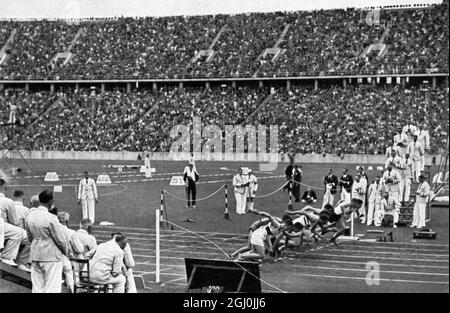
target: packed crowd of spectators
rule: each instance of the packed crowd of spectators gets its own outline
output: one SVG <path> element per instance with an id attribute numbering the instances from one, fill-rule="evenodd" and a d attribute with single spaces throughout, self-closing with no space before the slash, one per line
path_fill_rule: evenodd
<path id="1" fill-rule="evenodd" d="M 432 143 L 431 152 L 436 153 L 444 147 L 448 134 L 448 89 L 444 88 L 431 91 L 417 87 L 409 89 L 404 89 L 398 86 L 384 89 L 371 86 L 360 86 L 346 88 L 328 88 L 315 91 L 311 89 L 298 88 L 288 91 L 279 91 L 270 103 L 255 114 L 248 124 L 259 123 L 266 125 L 279 125 L 281 151 L 288 151 L 292 149 L 296 153 L 371 154 L 383 154 L 398 128 L 409 123 L 416 125 L 428 125 Z"/>
<path id="2" fill-rule="evenodd" d="M 380 11 L 380 24 L 368 21 L 367 16 L 370 12 L 357 9 L 308 11 L 206 16 L 145 18 L 128 18 L 82 21 L 78 23 L 67 23 L 63 21 L 0 21 L 0 48 L 4 45 L 12 30 L 17 28 L 17 35 L 7 51 L 10 57 L 0 67 L 0 77 L 13 78 L 82 78 L 86 79 L 116 77 L 163 78 L 179 78 L 184 76 L 221 77 L 276 76 L 375 73 L 405 73 L 444 72 L 448 71 L 448 1 L 442 4 L 420 9 L 384 10 Z M 74 54 L 66 65 L 53 66 L 50 61 L 58 52 L 68 52 L 69 46 L 79 29 L 83 33 L 69 51 Z M 278 47 L 286 50 L 273 63 L 270 56 L 265 59 L 260 57 L 264 49 L 274 47 L 278 39 L 282 39 Z M 365 55 L 364 50 L 375 43 L 387 43 L 387 50 L 381 57 L 370 53 Z M 206 49 L 213 43 L 214 56 L 207 62 L 205 57 L 192 62 L 198 51 Z M 282 37 L 285 26 L 289 25 L 287 33 Z M 214 38 L 223 30 L 215 43 Z"/>
<path id="3" fill-rule="evenodd" d="M 290 90 L 279 89 L 269 98 L 269 89 L 247 86 L 229 87 L 217 86 L 207 89 L 196 87 L 177 88 L 163 87 L 156 93 L 143 89 L 136 89 L 129 93 L 117 89 L 100 94 L 88 89 L 80 89 L 76 92 L 53 95 L 37 94 L 6 90 L 1 96 L 4 102 L 19 101 L 22 112 L 44 111 L 44 107 L 52 106 L 32 124 L 16 137 L 15 143 L 26 149 L 37 150 L 87 151 L 91 150 L 168 152 L 174 140 L 170 135 L 171 129 L 177 125 L 191 126 L 195 117 L 201 118 L 202 125 L 216 125 L 224 130 L 226 125 L 279 125 L 280 152 L 292 150 L 297 153 L 368 154 L 383 154 L 398 128 L 410 123 L 417 125 L 428 124 L 431 140 L 431 153 L 436 153 L 445 145 L 448 129 L 448 89 L 443 87 L 432 90 L 425 87 L 413 87 L 406 89 L 399 86 L 383 87 L 362 85 L 356 86 L 327 88 L 315 90 L 304 87 L 294 87 Z"/>

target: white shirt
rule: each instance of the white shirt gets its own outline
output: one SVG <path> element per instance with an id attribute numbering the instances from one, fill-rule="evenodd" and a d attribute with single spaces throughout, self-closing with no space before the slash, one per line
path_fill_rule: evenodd
<path id="1" fill-rule="evenodd" d="M 121 273 L 122 271 L 124 256 L 124 252 L 114 240 L 111 240 L 98 245 L 96 252 L 93 257 L 90 261 L 90 276 L 93 280 L 103 282 L 107 282 L 113 277 L 112 274 L 117 275 Z"/>
<path id="2" fill-rule="evenodd" d="M 14 202 L 12 199 L 8 198 L 2 193 L 0 193 L 0 215 L 3 219 L 5 223 L 10 223 L 8 224 L 16 225 L 18 224 L 18 220 L 16 215 L 14 206 Z"/>
<path id="3" fill-rule="evenodd" d="M 147 169 L 151 167 L 151 163 L 149 158 L 147 156 L 144 161 L 145 166 Z"/>
<path id="4" fill-rule="evenodd" d="M 241 185 L 247 184 L 246 183 L 246 179 L 244 175 L 236 174 L 233 178 L 233 184 L 235 193 L 237 193 L 244 194 L 246 190 L 246 187 Z"/>
<path id="5" fill-rule="evenodd" d="M 360 180 L 359 182 L 354 181 L 352 187 L 352 198 L 354 198 L 359 199 L 364 201 L 365 197 L 366 189 L 367 185 L 366 184 L 364 179 L 364 181 Z"/>
<path id="6" fill-rule="evenodd" d="M 369 202 L 371 202 L 380 203 L 381 201 L 383 190 L 383 185 L 381 179 L 380 182 L 378 184 L 375 182 L 374 182 L 369 186 L 368 191 L 368 198 Z"/>
<path id="7" fill-rule="evenodd" d="M 90 199 L 90 200 L 98 198 L 97 189 L 95 181 L 91 178 L 85 179 L 87 178 L 84 178 L 80 180 L 78 194 L 78 199 L 81 200 Z"/>
<path id="8" fill-rule="evenodd" d="M 27 216 L 28 216 L 30 209 L 23 205 L 22 202 L 18 201 L 13 201 L 18 224 L 15 226 L 18 226 L 24 229 L 25 229 L 25 221 Z"/>
<path id="9" fill-rule="evenodd" d="M 428 149 L 430 148 L 430 139 L 429 132 L 426 130 L 420 130 L 415 134 L 418 136 L 418 140 L 416 141 L 420 142 L 423 148 Z"/>
<path id="10" fill-rule="evenodd" d="M 187 174 L 187 176 L 191 178 L 195 183 L 196 180 L 196 176 L 195 178 L 196 171 L 193 167 L 192 171 L 189 167 L 190 166 L 186 166 L 184 170 L 183 175 L 186 174 Z M 198 173 L 197 174 L 198 176 Z"/>
<path id="11" fill-rule="evenodd" d="M 2 217 L 0 215 L 0 250 L 4 248 L 4 227 L 5 227 L 4 225 L 5 223 Z"/>
<path id="12" fill-rule="evenodd" d="M 311 222 L 309 220 L 305 215 L 301 215 L 301 216 L 293 220 L 293 225 L 297 224 L 295 223 L 300 223 L 303 227 L 307 227 L 311 226 Z"/>
<path id="13" fill-rule="evenodd" d="M 248 187 L 247 188 L 247 196 L 250 197 L 254 197 L 254 195 L 258 188 L 257 178 L 252 174 L 251 173 L 248 177 L 248 182 L 250 183 Z"/>
<path id="14" fill-rule="evenodd" d="M 402 172 L 403 179 L 411 179 L 413 176 L 413 162 L 410 158 L 406 159 L 403 159 L 404 168 Z"/>
<path id="15" fill-rule="evenodd" d="M 398 199 L 390 197 L 386 202 L 386 199 L 384 198 L 382 199 L 381 204 L 381 209 L 385 212 L 387 212 L 395 210 L 400 210 L 401 205 Z"/>
<path id="16" fill-rule="evenodd" d="M 425 181 L 424 182 L 420 184 L 416 192 L 416 202 L 419 203 L 426 203 L 428 202 L 428 198 L 430 194 L 430 188 L 429 184 Z"/>
<path id="17" fill-rule="evenodd" d="M 413 140 L 409 146 L 409 152 L 410 156 L 413 161 L 420 161 L 424 152 L 423 147 L 419 141 L 414 142 Z"/>

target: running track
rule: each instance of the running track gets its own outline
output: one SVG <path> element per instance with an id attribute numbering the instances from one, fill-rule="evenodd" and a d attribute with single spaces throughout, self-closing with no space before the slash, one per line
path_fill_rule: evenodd
<path id="1" fill-rule="evenodd" d="M 290 251 L 285 259 L 275 263 L 267 263 L 260 266 L 261 278 L 279 289 L 289 292 L 449 292 L 449 245 L 421 243 L 401 243 L 357 242 L 345 242 L 338 246 L 321 245 L 299 251 Z M 210 243 L 189 232 L 162 230 L 161 235 L 161 280 L 165 285 L 186 286 L 186 275 L 184 267 L 184 258 L 189 257 L 227 260 L 226 256 Z M 96 226 L 94 233 L 98 241 L 108 240 L 111 232 L 119 230 L 125 233 L 129 239 L 137 265 L 135 269 L 135 274 L 143 277 L 145 284 L 155 284 L 155 230 L 148 229 Z M 246 244 L 246 235 L 198 232 L 201 235 L 213 241 L 228 253 Z M 378 263 L 380 270 L 380 284 L 369 286 L 365 283 L 368 272 L 366 264 L 374 261 Z M 280 292 L 274 288 L 262 283 L 263 292 Z"/>

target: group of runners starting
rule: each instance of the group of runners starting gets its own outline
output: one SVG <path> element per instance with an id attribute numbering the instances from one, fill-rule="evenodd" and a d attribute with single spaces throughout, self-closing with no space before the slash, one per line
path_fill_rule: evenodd
<path id="1" fill-rule="evenodd" d="M 336 239 L 345 233 L 346 227 L 346 221 L 351 217 L 352 213 L 357 214 L 363 203 L 358 199 L 352 199 L 349 201 L 340 201 L 334 207 L 330 204 L 325 205 L 323 209 L 318 209 L 308 205 L 302 209 L 297 211 L 287 211 L 281 218 L 275 217 L 268 213 L 254 209 L 249 212 L 263 217 L 254 223 L 249 228 L 249 233 L 247 245 L 230 254 L 229 257 L 234 260 L 245 261 L 265 261 L 271 256 L 276 256 L 289 247 L 300 247 L 302 244 L 311 245 L 313 241 L 317 243 L 319 239 L 326 240 L 331 243 L 337 244 Z M 325 239 L 324 235 L 330 232 L 334 233 L 329 239 Z"/>

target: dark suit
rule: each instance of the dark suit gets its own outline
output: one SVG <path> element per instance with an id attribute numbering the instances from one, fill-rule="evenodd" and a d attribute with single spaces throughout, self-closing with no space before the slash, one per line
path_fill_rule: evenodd
<path id="1" fill-rule="evenodd" d="M 305 191 L 301 199 L 301 200 L 307 203 L 308 204 L 310 204 L 316 201 L 317 201 L 317 197 L 315 192 L 312 190 L 309 190 Z"/>
<path id="2" fill-rule="evenodd" d="M 302 177 L 302 172 L 298 169 L 294 169 L 293 178 L 294 181 L 292 187 L 293 196 L 295 197 L 295 202 L 299 202 L 300 200 L 300 189 Z"/>
<path id="3" fill-rule="evenodd" d="M 191 205 L 194 206 L 196 205 L 196 181 L 198 181 L 199 177 L 199 176 L 195 170 L 194 171 L 195 180 L 190 177 L 186 171 L 184 174 L 184 180 L 186 184 L 186 188 L 187 206 L 190 207 Z"/>
<path id="4" fill-rule="evenodd" d="M 292 173 L 293 171 L 293 165 L 291 164 L 286 167 L 285 172 L 286 180 L 288 180 L 288 181 L 284 187 L 283 186 L 283 190 L 291 191 L 291 184 L 290 180 L 293 179 Z"/>

